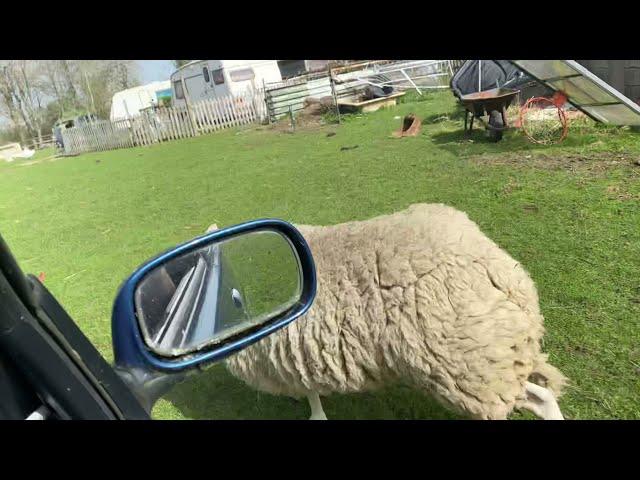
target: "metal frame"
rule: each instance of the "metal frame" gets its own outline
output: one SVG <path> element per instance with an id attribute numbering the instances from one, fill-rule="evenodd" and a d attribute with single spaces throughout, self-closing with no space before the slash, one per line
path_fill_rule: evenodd
<path id="1" fill-rule="evenodd" d="M 620 102 L 598 102 L 590 104 L 581 104 L 572 100 L 570 96 L 566 99 L 569 103 L 595 121 L 602 122 L 602 120 L 596 117 L 582 107 L 594 107 L 612 105 L 625 105 L 637 115 L 640 122 L 640 107 L 633 102 L 621 93 L 599 78 L 587 69 L 573 60 L 562 60 L 566 65 L 578 73 L 553 77 L 546 79 L 540 78 L 519 64 L 517 60 L 508 60 L 521 70 L 547 87 L 555 91 L 560 90 L 550 82 L 556 82 L 560 80 L 581 77 L 585 78 L 590 81 L 606 93 L 616 98 Z M 607 121 L 604 123 L 611 123 Z"/>
<path id="2" fill-rule="evenodd" d="M 414 61 L 398 64 L 385 65 L 374 69 L 373 73 L 366 75 L 356 77 L 355 80 L 381 88 L 385 86 L 393 86 L 399 89 L 408 89 L 413 88 L 422 96 L 422 89 L 426 90 L 433 89 L 444 89 L 449 88 L 448 85 L 433 86 L 425 85 L 418 86 L 414 81 L 424 78 L 451 77 L 453 71 L 450 60 L 438 60 L 436 61 Z M 443 71 L 425 75 L 411 76 L 406 72 L 415 69 L 428 67 L 435 66 L 442 67 Z M 377 83 L 367 78 L 399 72 L 404 78 Z M 410 87 L 398 85 L 396 84 L 409 82 Z"/>
<path id="3" fill-rule="evenodd" d="M 252 344 L 288 324 L 303 314 L 310 308 L 316 293 L 316 278 L 314 262 L 308 245 L 298 230 L 287 222 L 276 219 L 261 219 L 241 224 L 207 234 L 167 251 L 144 264 L 129 277 L 121 288 L 115 300 L 112 318 L 112 335 L 116 365 L 127 369 L 136 368 L 175 372 L 184 370 L 205 363 L 215 362 Z M 301 297 L 298 303 L 269 322 L 258 327 L 250 333 L 228 339 L 220 344 L 212 345 L 183 359 L 173 360 L 156 355 L 147 348 L 141 334 L 135 313 L 134 298 L 135 288 L 145 275 L 154 268 L 178 256 L 213 242 L 225 240 L 244 233 L 261 230 L 270 230 L 280 232 L 290 241 L 299 259 L 302 268 L 303 282 Z"/>

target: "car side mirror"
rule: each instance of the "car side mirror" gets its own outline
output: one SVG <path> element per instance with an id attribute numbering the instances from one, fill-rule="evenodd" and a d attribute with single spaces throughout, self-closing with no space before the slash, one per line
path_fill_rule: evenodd
<path id="1" fill-rule="evenodd" d="M 289 323 L 307 311 L 315 297 L 316 287 L 315 267 L 309 248 L 301 234 L 292 225 L 280 220 L 256 220 L 210 233 L 167 251 L 143 265 L 125 281 L 115 300 L 112 323 L 116 367 L 149 371 L 178 372 L 219 360 L 257 341 Z"/>

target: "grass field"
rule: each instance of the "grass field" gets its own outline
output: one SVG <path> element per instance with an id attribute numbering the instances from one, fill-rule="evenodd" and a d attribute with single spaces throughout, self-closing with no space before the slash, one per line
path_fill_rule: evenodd
<path id="1" fill-rule="evenodd" d="M 148 147 L 90 154 L 29 164 L 0 162 L 0 230 L 27 272 L 46 272 L 46 283 L 106 358 L 112 360 L 110 319 L 113 297 L 121 282 L 142 262 L 159 251 L 196 236 L 214 222 L 221 227 L 260 217 L 279 217 L 292 222 L 325 225 L 397 211 L 415 202 L 443 202 L 467 212 L 483 231 L 525 266 L 537 284 L 548 331 L 543 344 L 552 361 L 572 382 L 560 404 L 567 418 L 640 418 L 640 167 L 632 163 L 640 158 L 640 136 L 630 131 L 583 124 L 573 129 L 561 147 L 533 147 L 518 132 L 508 133 L 500 144 L 488 143 L 479 129 L 470 141 L 463 139 L 461 118 L 449 91 L 404 102 L 395 109 L 346 118 L 343 124 L 289 134 L 264 127 L 230 131 Z M 307 404 L 254 392 L 228 375 L 219 364 L 177 387 L 155 407 L 154 418 L 306 418 L 309 413 Z M 453 418 L 450 414 L 419 394 L 400 387 L 373 394 L 329 397 L 324 403 L 328 417 L 336 419 L 376 419 Z M 421 136 L 396 140 L 389 135 L 401 125 L 396 117 L 412 112 L 425 120 Z"/>

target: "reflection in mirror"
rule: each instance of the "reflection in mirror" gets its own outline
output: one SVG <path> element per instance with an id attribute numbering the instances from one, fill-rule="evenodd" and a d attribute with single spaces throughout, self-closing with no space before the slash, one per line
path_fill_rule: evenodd
<path id="1" fill-rule="evenodd" d="M 267 322 L 288 310 L 298 302 L 303 291 L 300 261 L 287 238 L 274 230 L 260 230 L 238 235 L 223 241 L 206 245 L 169 260 L 148 273 L 137 286 L 135 294 L 135 310 L 146 345 L 157 354 L 165 356 L 176 356 L 195 351 L 208 345 L 217 343 L 246 330 Z"/>

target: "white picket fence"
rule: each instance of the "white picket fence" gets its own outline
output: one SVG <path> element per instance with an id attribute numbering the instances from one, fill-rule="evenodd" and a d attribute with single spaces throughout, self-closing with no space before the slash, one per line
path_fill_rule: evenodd
<path id="1" fill-rule="evenodd" d="M 268 117 L 263 90 L 257 90 L 238 96 L 228 96 L 200 101 L 184 107 L 163 107 L 146 111 L 130 119 L 114 121 L 100 121 L 85 125 L 66 129 L 62 133 L 65 154 L 72 155 L 94 151 L 101 151 L 138 146 L 144 146 L 162 142 L 191 137 L 223 129 L 264 121 Z"/>

